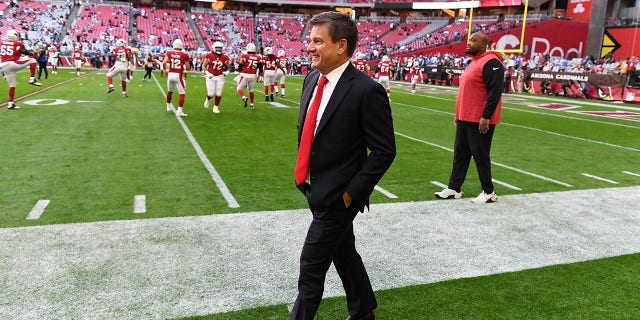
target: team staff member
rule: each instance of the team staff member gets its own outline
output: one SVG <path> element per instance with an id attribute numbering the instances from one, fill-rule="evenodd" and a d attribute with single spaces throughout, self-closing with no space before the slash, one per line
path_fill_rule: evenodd
<path id="1" fill-rule="evenodd" d="M 314 70 L 307 75 L 303 83 L 298 124 L 299 149 L 295 172 L 296 185 L 306 197 L 313 217 L 300 255 L 300 273 L 298 283 L 298 294 L 289 319 L 313 320 L 323 295 L 325 275 L 333 262 L 346 292 L 349 319 L 374 319 L 374 310 L 377 304 L 371 284 L 362 260 L 356 249 L 353 228 L 353 219 L 369 205 L 369 196 L 395 158 L 396 150 L 390 105 L 384 88 L 370 77 L 357 70 L 349 61 L 356 47 L 358 37 L 357 24 L 349 16 L 338 12 L 324 12 L 313 17 L 310 21 L 310 41 L 306 49 L 311 57 L 311 66 Z"/>
<path id="2" fill-rule="evenodd" d="M 34 53 L 26 49 L 18 34 L 15 30 L 7 30 L 6 35 L 6 40 L 0 40 L 0 64 L 0 68 L 4 74 L 5 78 L 8 83 L 8 102 L 7 109 L 12 110 L 21 109 L 14 102 L 15 89 L 17 84 L 16 77 L 16 73 L 20 70 L 28 66 L 30 69 L 30 77 L 29 84 L 37 86 L 42 86 L 35 78 L 37 60 L 33 57 Z M 25 56 L 22 54 L 29 55 L 29 57 Z"/>
<path id="3" fill-rule="evenodd" d="M 447 189 L 434 193 L 437 198 L 458 198 L 462 196 L 461 188 L 466 176 L 472 155 L 473 156 L 483 190 L 472 202 L 479 204 L 496 201 L 497 199 L 492 181 L 490 151 L 495 126 L 500 122 L 501 98 L 504 76 L 504 69 L 500 54 L 493 52 L 486 52 L 488 41 L 488 36 L 480 31 L 470 36 L 465 53 L 472 56 L 472 60 L 464 71 L 460 78 L 460 84 L 457 96 L 455 117 L 456 133 L 454 148 L 453 166 Z"/>

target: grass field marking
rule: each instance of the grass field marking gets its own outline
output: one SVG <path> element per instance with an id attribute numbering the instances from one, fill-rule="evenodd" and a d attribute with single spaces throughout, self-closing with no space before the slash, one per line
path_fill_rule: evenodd
<path id="1" fill-rule="evenodd" d="M 628 171 L 623 171 L 621 172 L 626 174 L 640 177 L 640 174 Z"/>
<path id="2" fill-rule="evenodd" d="M 497 184 L 501 185 L 513 190 L 521 191 L 522 189 L 518 187 L 512 185 L 505 182 L 503 182 L 494 178 L 492 178 L 492 181 Z"/>
<path id="3" fill-rule="evenodd" d="M 134 213 L 146 213 L 146 195 L 135 195 L 134 198 L 134 202 L 133 209 Z"/>
<path id="4" fill-rule="evenodd" d="M 398 197 L 394 194 L 381 187 L 377 185 L 373 189 L 381 193 L 389 198 L 393 199 L 397 199 Z"/>
<path id="5" fill-rule="evenodd" d="M 546 130 L 539 129 L 530 127 L 507 123 L 502 123 L 507 126 L 511 126 L 524 129 L 531 130 L 543 133 L 577 140 L 592 143 L 599 144 L 611 147 L 619 148 L 632 151 L 640 152 L 640 149 L 618 145 L 600 141 L 584 138 L 563 134 Z"/>
<path id="6" fill-rule="evenodd" d="M 582 173 L 583 176 L 591 178 L 602 181 L 607 182 L 613 184 L 619 184 L 619 182 L 612 180 L 601 177 L 594 175 L 586 173 Z"/>
<path id="7" fill-rule="evenodd" d="M 444 188 L 448 188 L 448 185 L 442 183 L 438 181 L 431 181 L 431 183 L 444 189 Z"/>
<path id="8" fill-rule="evenodd" d="M 629 105 L 622 105 L 618 102 L 601 102 L 580 100 L 566 99 L 560 99 L 552 97 L 548 97 L 531 95 L 527 95 L 526 98 L 536 100 L 540 100 L 553 102 L 564 101 L 572 101 L 566 104 L 572 103 L 571 104 L 577 103 L 580 105 L 584 105 L 601 107 L 618 109 L 622 109 L 636 111 L 640 111 L 640 107 L 636 107 Z"/>
<path id="9" fill-rule="evenodd" d="M 50 202 L 50 200 L 38 200 L 26 218 L 28 220 L 34 220 L 39 219 Z"/>
<path id="10" fill-rule="evenodd" d="M 78 79 L 79 78 L 72 78 L 67 80 L 47 86 L 44 86 L 40 89 L 30 93 L 17 97 L 14 98 L 14 102 L 19 102 L 26 99 L 39 94 L 45 92 L 49 90 L 66 84 L 72 81 L 74 81 Z M 8 101 L 7 101 L 0 103 L 0 107 L 4 107 L 8 105 Z"/>
<path id="11" fill-rule="evenodd" d="M 298 108 L 296 107 L 290 106 L 277 102 L 270 102 L 269 104 L 273 106 L 273 107 L 280 108 Z"/>
<path id="12" fill-rule="evenodd" d="M 548 109 L 544 109 L 550 112 L 540 112 L 536 111 L 517 108 L 510 108 L 503 105 L 502 110 L 512 110 L 522 112 L 535 114 L 555 117 L 574 120 L 590 122 L 596 123 L 616 126 L 634 129 L 640 129 L 640 127 L 631 125 L 615 123 L 606 121 L 591 119 L 587 119 L 583 118 L 564 115 L 553 113 L 551 112 L 563 112 L 555 110 Z M 578 114 L 573 111 L 565 111 L 567 112 L 571 112 L 574 114 Z M 596 116 L 587 114 L 587 116 Z"/>
<path id="13" fill-rule="evenodd" d="M 195 150 L 198 156 L 205 167 L 209 172 L 213 180 L 216 184 L 222 195 L 227 202 L 230 208 L 236 208 L 240 207 L 239 203 L 236 200 L 215 168 L 210 161 L 207 156 L 203 151 L 188 127 L 181 117 L 176 117 L 176 118 Z M 166 93 L 163 88 L 158 81 L 154 74 L 154 80 L 163 96 L 166 97 Z"/>
<path id="14" fill-rule="evenodd" d="M 574 187 L 570 184 L 566 183 L 550 178 L 537 174 L 520 169 L 500 163 L 493 161 L 492 160 L 492 164 L 500 167 L 521 173 L 527 175 L 543 180 L 561 185 L 567 187 Z M 406 138 L 414 141 L 429 145 L 448 151 L 453 152 L 453 149 L 449 148 L 429 142 L 402 134 L 396 131 L 395 134 Z"/>

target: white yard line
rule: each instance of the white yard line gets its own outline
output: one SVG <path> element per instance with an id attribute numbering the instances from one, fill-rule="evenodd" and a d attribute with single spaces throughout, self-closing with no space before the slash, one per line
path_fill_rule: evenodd
<path id="1" fill-rule="evenodd" d="M 176 117 L 184 132 L 194 148 L 198 156 L 205 167 L 216 184 L 222 195 L 227 202 L 230 208 L 236 208 L 241 207 L 226 185 L 224 181 L 206 155 L 190 131 L 190 130 L 181 117 Z M 166 93 L 154 74 L 154 79 L 162 94 L 166 97 Z M 159 108 L 159 112 L 165 108 Z M 174 114 L 175 116 L 175 109 Z"/>
<path id="2" fill-rule="evenodd" d="M 621 171 L 626 174 L 640 177 L 640 174 L 638 173 L 636 173 L 628 171 Z"/>
<path id="3" fill-rule="evenodd" d="M 543 180 L 561 185 L 567 187 L 573 187 L 572 185 L 550 178 L 537 174 L 520 169 L 500 163 L 493 161 L 492 160 L 492 164 L 501 167 L 511 170 Z M 414 141 L 422 143 L 442 149 L 448 151 L 453 152 L 453 149 L 419 139 L 397 132 L 395 134 Z"/>
<path id="4" fill-rule="evenodd" d="M 444 188 L 448 188 L 448 185 L 446 184 L 444 184 L 438 181 L 431 181 L 431 183 L 444 189 Z"/>
<path id="5" fill-rule="evenodd" d="M 515 190 L 521 191 L 522 189 L 520 188 L 507 183 L 496 179 L 494 178 L 492 178 L 492 181 L 497 184 L 504 186 L 510 189 Z"/>
<path id="6" fill-rule="evenodd" d="M 34 220 L 39 219 L 50 202 L 50 200 L 38 200 L 26 218 L 28 220 Z"/>
<path id="7" fill-rule="evenodd" d="M 267 305 L 292 303 L 296 295 L 300 252 L 311 217 L 307 208 L 297 210 L 151 219 L 108 221 L 13 228 L 0 228 L 0 257 L 8 257 L 9 263 L 0 263 L 0 302 L 0 315 L 7 319 L 170 319 L 204 315 Z M 375 290 L 379 290 L 558 265 L 640 252 L 640 215 L 637 208 L 640 186 L 630 187 L 501 196 L 495 204 L 476 205 L 465 199 L 382 204 L 371 204 L 371 210 L 357 216 L 353 226 L 359 251 L 367 268 Z M 332 267 L 327 277 L 325 297 L 345 295 L 341 283 Z"/>
<path id="8" fill-rule="evenodd" d="M 373 189 L 381 193 L 387 197 L 393 199 L 397 199 L 398 197 L 394 194 L 388 191 L 377 185 Z"/>
<path id="9" fill-rule="evenodd" d="M 146 211 L 146 195 L 138 195 L 134 196 L 134 204 L 133 209 L 134 213 L 145 213 Z"/>
<path id="10" fill-rule="evenodd" d="M 607 182 L 613 184 L 619 184 L 619 182 L 613 180 L 607 179 L 603 177 L 598 176 L 586 173 L 582 173 L 583 176 L 591 178 L 602 181 Z"/>

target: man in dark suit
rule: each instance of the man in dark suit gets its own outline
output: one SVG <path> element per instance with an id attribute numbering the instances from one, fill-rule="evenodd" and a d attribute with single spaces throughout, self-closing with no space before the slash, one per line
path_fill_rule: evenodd
<path id="1" fill-rule="evenodd" d="M 383 87 L 368 76 L 354 68 L 349 60 L 355 50 L 358 36 L 356 23 L 348 16 L 337 12 L 326 12 L 314 16 L 310 21 L 310 42 L 307 48 L 312 60 L 313 69 L 304 80 L 298 129 L 299 150 L 296 165 L 296 185 L 307 198 L 313 218 L 305 240 L 300 259 L 299 293 L 292 310 L 290 319 L 313 319 L 321 302 L 326 274 L 332 262 L 341 278 L 347 299 L 349 319 L 374 319 L 373 310 L 378 306 L 363 262 L 355 247 L 353 219 L 369 205 L 369 197 L 375 186 L 390 166 L 396 154 L 395 140 L 389 100 Z"/>

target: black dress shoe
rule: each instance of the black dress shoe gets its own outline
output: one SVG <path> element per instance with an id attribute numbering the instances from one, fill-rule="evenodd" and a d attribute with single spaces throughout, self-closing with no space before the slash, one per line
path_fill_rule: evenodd
<path id="1" fill-rule="evenodd" d="M 359 318 L 355 318 L 349 315 L 346 319 L 347 320 L 375 320 L 375 317 L 373 312 L 370 313 L 364 316 Z"/>

